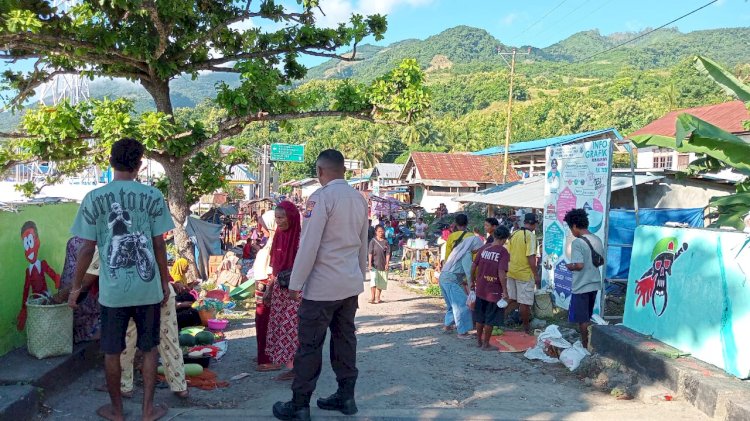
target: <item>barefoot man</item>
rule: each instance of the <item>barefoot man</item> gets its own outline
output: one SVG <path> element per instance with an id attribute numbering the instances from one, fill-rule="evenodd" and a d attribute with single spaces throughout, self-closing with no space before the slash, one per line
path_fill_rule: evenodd
<path id="1" fill-rule="evenodd" d="M 94 256 L 95 246 L 100 246 L 99 299 L 101 307 L 101 347 L 105 357 L 106 381 L 111 403 L 98 408 L 97 414 L 105 419 L 119 421 L 124 419 L 122 397 L 120 388 L 121 378 L 120 355 L 125 348 L 128 323 L 133 318 L 137 329 L 137 346 L 144 354 L 143 369 L 144 393 L 142 419 L 148 421 L 157 420 L 167 414 L 167 406 L 152 403 L 155 389 L 160 320 L 160 308 L 169 298 L 169 276 L 166 253 L 166 245 L 162 235 L 174 227 L 163 196 L 158 190 L 134 181 L 141 167 L 144 148 L 140 142 L 126 138 L 115 142 L 111 149 L 110 163 L 114 171 L 114 178 L 112 182 L 87 194 L 82 203 L 71 230 L 73 234 L 85 240 L 77 262 L 72 290 L 69 296 L 69 305 L 74 309 L 81 291 L 83 278 Z"/>

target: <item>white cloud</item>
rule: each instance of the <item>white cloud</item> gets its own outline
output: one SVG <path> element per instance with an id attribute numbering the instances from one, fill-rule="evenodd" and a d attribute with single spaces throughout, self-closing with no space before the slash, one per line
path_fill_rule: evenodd
<path id="1" fill-rule="evenodd" d="M 504 26 L 511 26 L 519 17 L 520 16 L 516 13 L 509 13 L 501 19 L 501 24 Z"/>
<path id="2" fill-rule="evenodd" d="M 247 30 L 252 28 L 256 26 L 253 23 L 252 19 L 247 19 L 242 21 L 234 23 L 230 25 L 229 26 L 230 29 L 233 29 L 241 31 Z"/>
<path id="3" fill-rule="evenodd" d="M 400 6 L 417 7 L 425 6 L 431 4 L 434 0 L 360 0 L 356 2 L 352 0 L 325 0 L 321 2 L 321 7 L 325 15 L 321 14 L 320 10 L 315 11 L 316 20 L 319 25 L 326 27 L 336 27 L 340 23 L 347 22 L 352 14 L 356 13 L 364 15 L 379 14 L 389 14 Z"/>

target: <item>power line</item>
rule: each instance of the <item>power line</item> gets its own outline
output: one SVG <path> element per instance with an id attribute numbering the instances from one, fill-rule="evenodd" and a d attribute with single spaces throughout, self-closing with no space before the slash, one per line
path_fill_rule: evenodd
<path id="1" fill-rule="evenodd" d="M 535 34 L 538 37 L 543 34 L 544 34 L 550 31 L 549 30 L 557 27 L 559 23 L 563 21 L 569 16 L 580 9 L 590 1 L 591 0 L 584 0 L 584 2 L 582 3 L 577 7 L 573 9 L 568 13 L 561 18 L 545 28 L 542 31 Z"/>
<path id="2" fill-rule="evenodd" d="M 701 10 L 709 6 L 714 3 L 718 2 L 720 0 L 713 0 L 708 3 L 681 16 L 673 20 L 654 29 L 619 44 L 581 59 L 575 61 L 570 64 L 586 61 L 592 58 L 597 56 L 614 50 L 620 47 L 633 42 L 646 36 L 676 22 Z"/>
<path id="3" fill-rule="evenodd" d="M 553 12 L 563 5 L 563 4 L 567 2 L 567 0 L 563 0 L 551 9 L 544 15 L 539 19 L 527 27 L 514 38 L 518 38 L 522 35 L 542 21 L 547 17 Z"/>

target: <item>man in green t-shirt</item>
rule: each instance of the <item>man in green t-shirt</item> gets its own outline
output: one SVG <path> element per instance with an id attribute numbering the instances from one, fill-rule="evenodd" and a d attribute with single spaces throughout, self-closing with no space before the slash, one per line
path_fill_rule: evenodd
<path id="1" fill-rule="evenodd" d="M 134 181 L 141 167 L 144 148 L 140 142 L 126 138 L 113 143 L 109 162 L 115 172 L 112 182 L 87 194 L 81 205 L 71 230 L 72 234 L 85 240 L 80 251 L 68 304 L 74 309 L 81 290 L 83 277 L 92 261 L 96 245 L 100 250 L 99 301 L 101 308 L 101 347 L 105 355 L 106 380 L 111 403 L 98 408 L 97 415 L 110 420 L 123 419 L 123 408 L 120 387 L 120 355 L 125 348 L 125 337 L 130 318 L 136 322 L 138 336 L 137 345 L 144 355 L 143 368 L 144 390 L 143 419 L 158 419 L 167 413 L 166 406 L 153 404 L 155 386 L 160 324 L 160 308 L 169 298 L 169 280 L 164 233 L 174 228 L 163 195 L 156 189 Z"/>
<path id="2" fill-rule="evenodd" d="M 536 213 L 527 213 L 524 218 L 524 227 L 515 231 L 511 236 L 506 246 L 510 254 L 510 262 L 507 278 L 508 295 L 510 299 L 509 305 L 506 309 L 506 315 L 511 313 L 518 307 L 525 333 L 530 333 L 530 319 L 531 307 L 534 302 L 535 284 L 539 282 L 539 274 L 537 268 L 537 242 L 535 232 L 538 222 Z"/>

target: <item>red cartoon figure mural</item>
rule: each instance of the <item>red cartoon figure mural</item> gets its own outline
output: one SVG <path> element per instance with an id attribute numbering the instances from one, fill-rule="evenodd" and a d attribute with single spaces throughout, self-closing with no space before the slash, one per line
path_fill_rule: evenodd
<path id="1" fill-rule="evenodd" d="M 673 264 L 680 255 L 688 249 L 688 244 L 684 242 L 679 250 L 675 251 L 675 246 L 677 239 L 673 237 L 661 239 L 654 247 L 651 258 L 652 262 L 652 266 L 642 276 L 637 282 L 635 292 L 638 297 L 636 301 L 636 306 L 640 305 L 644 307 L 651 301 L 656 316 L 660 316 L 666 311 L 668 300 L 668 296 L 667 283 L 668 277 L 672 275 L 672 270 Z M 657 300 L 660 301 L 658 309 L 657 307 Z"/>
<path id="2" fill-rule="evenodd" d="M 36 224 L 32 221 L 26 221 L 21 228 L 21 239 L 23 244 L 26 259 L 29 263 L 29 267 L 26 269 L 22 300 L 22 308 L 17 319 L 17 330 L 24 330 L 27 316 L 26 301 L 30 294 L 36 293 L 40 294 L 48 291 L 46 280 L 46 276 L 53 280 L 56 288 L 60 288 L 60 276 L 49 266 L 47 262 L 39 258 L 40 241 Z"/>

